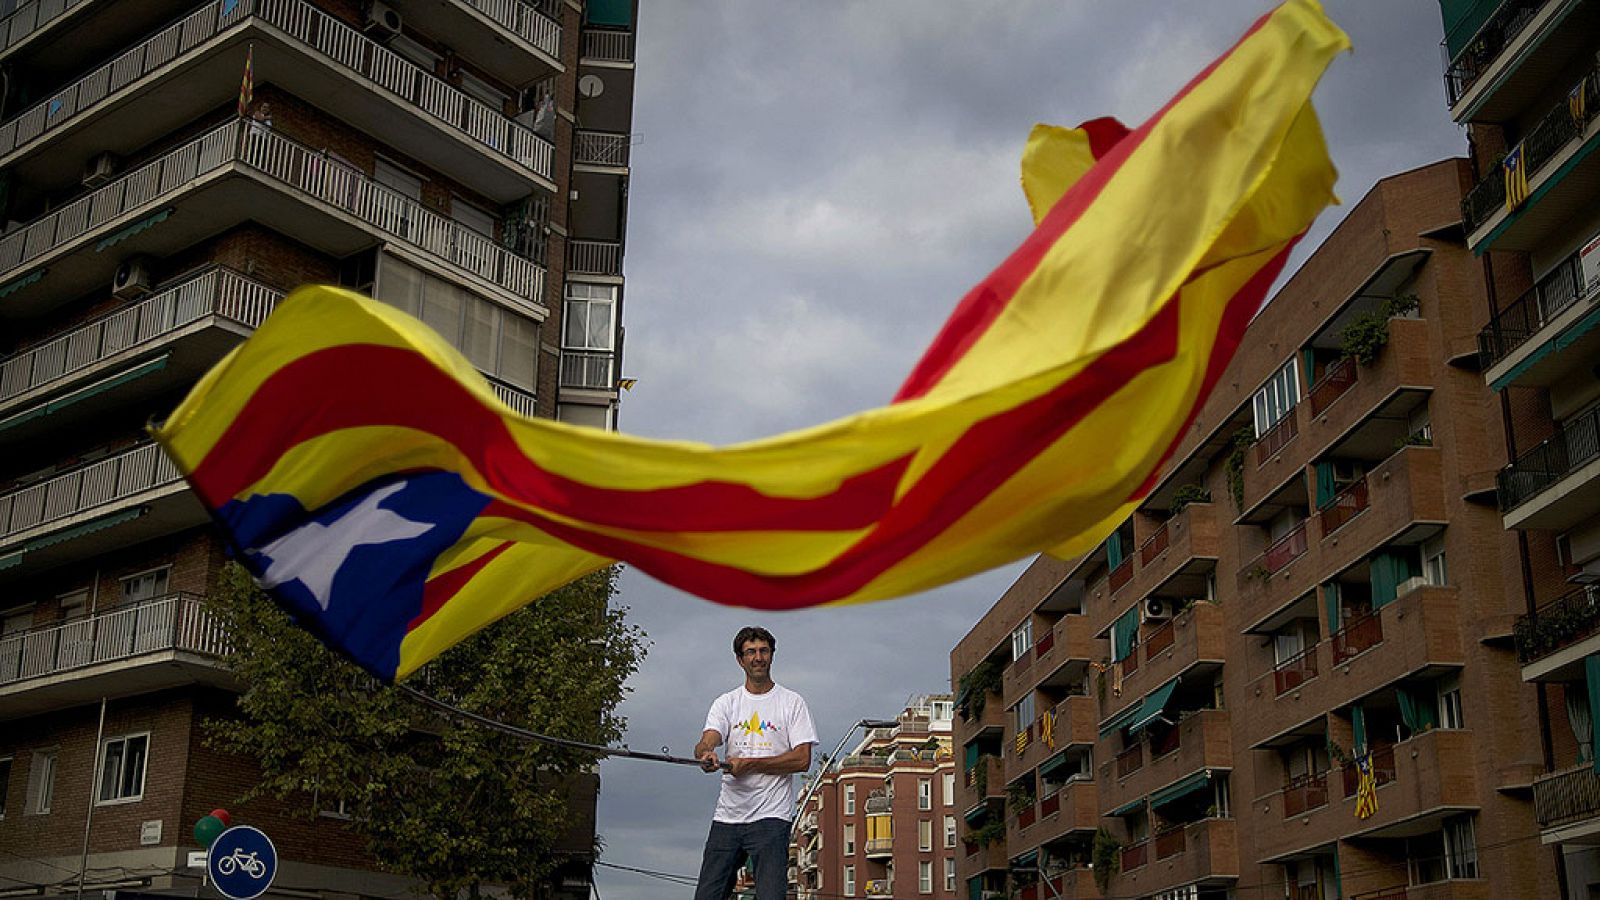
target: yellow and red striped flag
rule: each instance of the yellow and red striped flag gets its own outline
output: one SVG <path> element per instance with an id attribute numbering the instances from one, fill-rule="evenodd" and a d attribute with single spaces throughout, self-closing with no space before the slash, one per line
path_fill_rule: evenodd
<path id="1" fill-rule="evenodd" d="M 249 107 L 253 100 L 253 42 L 247 47 L 247 57 L 245 62 L 238 101 L 237 113 L 241 118 L 248 115 Z"/>
<path id="2" fill-rule="evenodd" d="M 729 447 L 651 440 L 520 417 L 504 406 L 469 361 L 425 326 L 388 306 L 333 288 L 302 288 L 198 384 L 155 435 L 227 533 L 241 561 L 308 627 L 382 678 L 402 677 L 464 637 L 565 582 L 618 560 L 713 602 L 771 610 L 879 600 L 926 590 L 1038 552 L 1072 556 L 1099 543 L 1144 497 L 1227 364 L 1294 244 L 1331 199 L 1335 173 L 1309 100 L 1323 69 L 1349 43 L 1313 0 L 1287 0 L 1135 130 L 1101 119 L 1074 130 L 1036 126 L 1024 152 L 1022 182 L 1037 225 L 1021 246 L 966 295 L 890 404 L 816 427 Z"/>
<path id="3" fill-rule="evenodd" d="M 1364 820 L 1376 814 L 1378 810 L 1377 784 L 1370 753 L 1356 759 L 1358 779 L 1354 812 L 1356 818 Z"/>
<path id="4" fill-rule="evenodd" d="M 1506 155 L 1502 161 L 1506 209 L 1510 211 L 1514 210 L 1527 200 L 1529 189 L 1523 144 L 1519 144 Z"/>

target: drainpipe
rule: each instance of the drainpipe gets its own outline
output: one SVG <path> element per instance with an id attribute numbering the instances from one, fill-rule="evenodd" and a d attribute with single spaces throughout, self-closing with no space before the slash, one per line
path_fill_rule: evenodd
<path id="1" fill-rule="evenodd" d="M 82 900 L 86 873 L 89 848 L 90 831 L 95 805 L 96 790 L 100 775 L 99 768 L 99 753 L 104 731 L 104 724 L 107 705 L 107 699 L 104 695 L 101 700 L 96 739 L 93 748 L 88 802 L 84 826 L 79 875 L 76 893 L 77 900 Z"/>

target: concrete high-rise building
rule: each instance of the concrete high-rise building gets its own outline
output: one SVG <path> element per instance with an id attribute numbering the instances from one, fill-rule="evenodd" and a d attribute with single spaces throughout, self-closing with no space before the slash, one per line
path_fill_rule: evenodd
<path id="1" fill-rule="evenodd" d="M 1556 869 L 1536 838 L 1533 797 L 1542 754 L 1536 691 L 1521 679 L 1512 633 L 1524 601 L 1516 535 L 1505 532 L 1496 504 L 1496 475 L 1505 463 L 1502 410 L 1479 373 L 1478 335 L 1489 315 L 1481 264 L 1467 247 L 1460 202 L 1473 180 L 1467 160 L 1447 160 L 1380 180 L 1257 316 L 1231 364 L 1149 495 L 1104 544 L 1077 560 L 1038 559 L 951 654 L 959 701 L 954 743 L 966 766 L 960 875 L 969 896 L 1070 897 L 1432 900 L 1555 895 Z"/>
<path id="2" fill-rule="evenodd" d="M 199 879 L 184 865 L 193 821 L 250 786 L 251 766 L 206 747 L 200 721 L 229 713 L 234 688 L 220 662 L 228 647 L 201 600 L 215 586 L 225 554 L 202 509 L 141 428 L 171 410 L 196 378 L 262 321 L 287 291 L 306 282 L 343 283 L 417 315 L 465 353 L 515 411 L 607 428 L 615 422 L 636 0 L 4 0 L 0 11 L 0 435 L 0 895 L 32 895 L 111 888 L 192 895 Z M 267 802 L 246 813 L 272 833 L 285 860 L 278 884 L 300 896 L 397 895 L 405 885 L 375 872 L 332 808 L 309 819 Z M 551 895 L 588 897 L 593 848 L 595 780 L 574 788 L 569 861 L 550 882 Z"/>
<path id="3" fill-rule="evenodd" d="M 1526 611 L 1515 627 L 1523 678 L 1537 687 L 1543 768 L 1532 788 L 1540 834 L 1560 862 L 1566 897 L 1590 897 L 1600 890 L 1600 782 L 1594 755 L 1594 710 L 1600 702 L 1600 476 L 1600 192 L 1600 48 L 1600 3 L 1587 0 L 1494 3 L 1441 0 L 1445 29 L 1446 82 L 1451 116 L 1468 128 L 1474 180 L 1462 206 L 1466 242 L 1483 264 L 1489 320 L 1481 335 L 1483 378 L 1506 423 L 1503 439 L 1510 462 L 1497 476 L 1498 505 L 1505 527 L 1515 531 L 1520 551 L 1507 576 L 1518 580 Z"/>
<path id="4" fill-rule="evenodd" d="M 898 725 L 871 729 L 849 754 L 838 760 L 826 760 L 812 779 L 820 779 L 804 809 L 799 810 L 791 852 L 791 881 L 800 900 L 846 897 L 952 897 L 956 895 L 956 844 L 955 767 L 950 745 L 952 701 L 948 693 L 913 697 L 896 719 Z"/>

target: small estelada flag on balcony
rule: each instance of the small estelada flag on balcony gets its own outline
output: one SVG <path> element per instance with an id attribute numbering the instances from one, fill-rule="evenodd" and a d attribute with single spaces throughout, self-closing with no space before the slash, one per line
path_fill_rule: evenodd
<path id="1" fill-rule="evenodd" d="M 1569 113 L 1573 122 L 1581 130 L 1586 120 L 1586 99 L 1588 78 L 1579 81 L 1569 92 L 1567 102 Z"/>
<path id="2" fill-rule="evenodd" d="M 245 117 L 253 100 L 253 42 L 247 49 L 247 54 L 240 89 L 237 112 L 240 117 Z"/>
<path id="3" fill-rule="evenodd" d="M 1358 776 L 1354 814 L 1356 818 L 1366 820 L 1378 812 L 1378 800 L 1376 792 L 1376 781 L 1370 754 L 1356 758 L 1355 764 L 1357 768 Z"/>
<path id="4" fill-rule="evenodd" d="M 1528 185 L 1523 144 L 1520 144 L 1506 155 L 1502 163 L 1505 186 L 1505 198 L 1507 212 L 1514 210 L 1525 202 L 1528 196 Z"/>
<path id="5" fill-rule="evenodd" d="M 1041 739 L 1049 750 L 1055 748 L 1054 730 L 1055 716 L 1051 711 L 1046 711 L 1041 718 Z"/>

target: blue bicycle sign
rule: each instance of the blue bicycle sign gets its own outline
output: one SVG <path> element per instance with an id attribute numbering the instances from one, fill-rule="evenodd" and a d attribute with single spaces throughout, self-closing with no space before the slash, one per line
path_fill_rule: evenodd
<path id="1" fill-rule="evenodd" d="M 231 900 L 254 900 L 270 887 L 276 872 L 277 856 L 274 845 L 262 831 L 253 827 L 240 825 L 228 829 L 218 836 L 209 849 L 207 860 L 208 876 L 218 891 Z"/>

